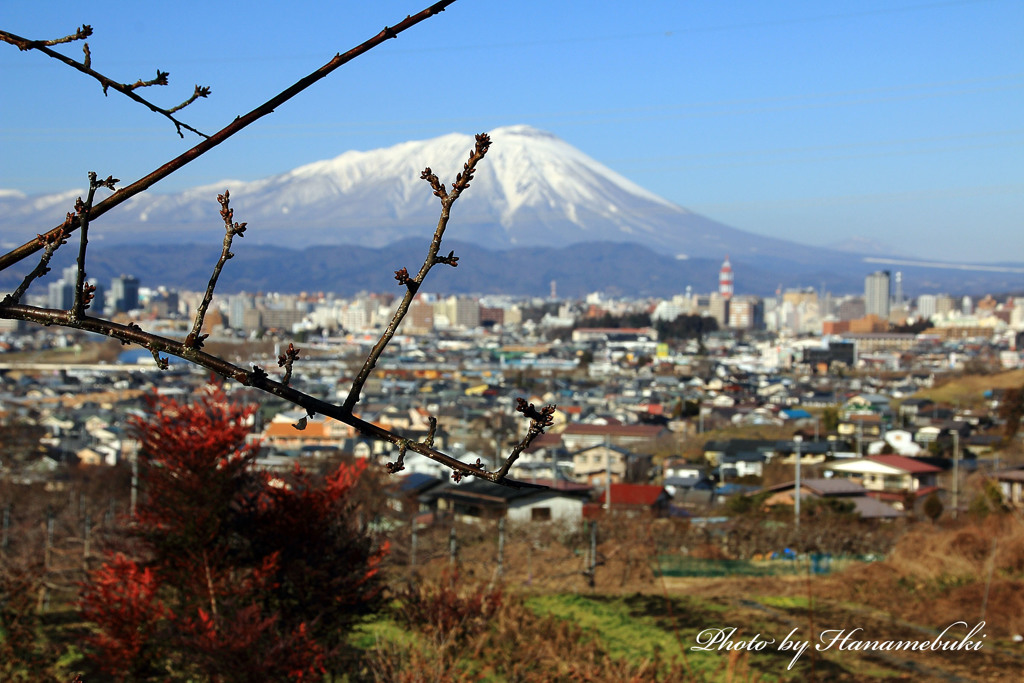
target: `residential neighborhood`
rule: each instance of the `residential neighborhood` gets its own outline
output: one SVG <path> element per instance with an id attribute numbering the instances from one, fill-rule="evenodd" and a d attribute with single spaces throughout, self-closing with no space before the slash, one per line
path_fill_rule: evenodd
<path id="1" fill-rule="evenodd" d="M 881 344 L 882 335 L 812 336 L 790 332 L 725 327 L 719 331 L 661 338 L 656 328 L 608 327 L 645 311 L 666 311 L 665 302 L 609 300 L 594 296 L 588 302 L 506 302 L 483 317 L 453 303 L 449 324 L 397 337 L 366 386 L 357 409 L 360 418 L 413 439 L 426 438 L 436 417 L 435 447 L 464 461 L 496 466 L 525 434 L 526 421 L 515 419 L 514 400 L 557 405 L 552 425 L 513 462 L 509 477 L 533 486 L 517 490 L 473 479 L 452 483 L 445 467 L 413 453 L 388 485 L 401 492 L 414 477 L 416 496 L 402 503 L 403 514 L 430 525 L 471 518 L 578 524 L 605 513 L 626 510 L 658 517 L 701 519 L 717 516 L 733 496 L 761 496 L 767 508 L 794 502 L 796 471 L 801 470 L 800 497 L 849 499 L 857 516 L 882 522 L 920 515 L 925 500 L 935 495 L 950 515 L 962 513 L 970 504 L 968 480 L 981 475 L 997 482 L 1008 505 L 1021 502 L 1021 452 L 1000 415 L 1000 397 L 1014 383 L 984 386 L 985 377 L 1010 377 L 1020 363 L 1018 314 L 999 335 L 945 337 L 928 332 L 899 336 L 898 347 Z M 138 450 L 127 422 L 152 394 L 188 398 L 212 379 L 182 362 L 159 371 L 149 356 L 120 351 L 108 359 L 78 363 L 72 359 L 103 341 L 71 332 L 55 333 L 10 326 L 0 341 L 0 419 L 16 448 L 7 447 L 0 472 L 12 481 L 43 481 L 56 488 L 71 468 L 115 467 L 133 462 Z M 349 426 L 228 382 L 224 386 L 232 400 L 257 404 L 249 440 L 260 445 L 259 466 L 281 470 L 330 458 L 357 458 L 382 466 L 396 458 L 393 445 L 361 435 Z M 292 384 L 329 402 L 342 400 L 373 338 L 374 314 L 344 320 L 358 332 L 346 333 L 293 329 L 308 340 Z M 269 329 L 260 339 L 238 338 L 224 325 L 213 334 L 238 352 L 273 355 L 287 336 Z M 936 387 L 981 368 L 978 394 L 934 399 Z M 174 317 L 148 323 L 163 330 L 175 327 Z M 166 302 L 166 294 L 147 292 L 149 302 Z"/>

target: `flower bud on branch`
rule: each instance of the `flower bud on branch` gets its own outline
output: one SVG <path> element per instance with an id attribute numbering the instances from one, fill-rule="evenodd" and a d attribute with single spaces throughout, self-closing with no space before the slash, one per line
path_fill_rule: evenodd
<path id="1" fill-rule="evenodd" d="M 395 462 L 388 462 L 385 466 L 389 474 L 393 474 L 404 470 L 404 461 L 407 449 L 407 445 L 403 442 L 399 448 L 399 453 Z"/>
<path id="2" fill-rule="evenodd" d="M 409 274 L 407 269 L 404 267 L 399 270 L 395 271 L 395 278 L 399 285 L 406 286 L 410 285 L 413 281 Z"/>
<path id="3" fill-rule="evenodd" d="M 279 355 L 278 360 L 278 365 L 285 368 L 285 374 L 281 383 L 288 387 L 291 378 L 293 365 L 294 361 L 298 359 L 300 349 L 295 348 L 293 344 L 290 343 L 285 353 Z"/>
<path id="4" fill-rule="evenodd" d="M 435 262 L 445 264 L 454 267 L 458 266 L 459 257 L 455 256 L 453 251 L 450 251 L 447 256 L 439 256 L 435 258 Z"/>
<path id="5" fill-rule="evenodd" d="M 420 177 L 428 182 L 433 190 L 433 194 L 443 200 L 447 199 L 448 195 L 444 184 L 440 182 L 437 176 L 432 171 L 430 167 L 428 167 L 422 172 Z"/>
<path id="6" fill-rule="evenodd" d="M 169 72 L 162 72 L 158 68 L 156 78 L 146 81 L 139 79 L 134 83 L 130 84 L 123 84 L 124 88 L 130 91 L 140 88 L 158 85 L 163 86 L 168 85 Z"/>

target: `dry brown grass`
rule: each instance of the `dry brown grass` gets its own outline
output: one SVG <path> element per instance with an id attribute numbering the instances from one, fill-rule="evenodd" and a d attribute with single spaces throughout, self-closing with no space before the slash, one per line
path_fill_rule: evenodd
<path id="1" fill-rule="evenodd" d="M 102 362 L 113 363 L 124 349 L 120 342 L 113 340 L 105 340 L 100 342 L 86 342 L 78 344 L 70 348 L 15 352 L 0 354 L 0 362 L 9 363 L 38 363 L 71 365 L 76 364 L 90 364 Z"/>
<path id="2" fill-rule="evenodd" d="M 853 600 L 885 611 L 900 618 L 917 623 L 939 625 L 962 619 L 968 621 L 984 619 L 987 623 L 986 630 L 1000 637 L 1024 633 L 1024 522 L 1015 514 L 992 515 L 984 521 L 970 521 L 947 528 L 918 524 L 904 536 L 884 562 L 856 567 L 830 579 L 831 587 L 826 594 L 837 599 Z"/>
<path id="3" fill-rule="evenodd" d="M 990 389 L 1003 389 L 1019 387 L 1024 385 L 1024 370 L 1014 370 L 990 375 L 967 375 L 953 376 L 930 389 L 923 390 L 915 394 L 913 398 L 926 398 L 938 403 L 953 405 L 958 405 L 962 408 L 976 409 L 985 406 L 984 392 Z"/>

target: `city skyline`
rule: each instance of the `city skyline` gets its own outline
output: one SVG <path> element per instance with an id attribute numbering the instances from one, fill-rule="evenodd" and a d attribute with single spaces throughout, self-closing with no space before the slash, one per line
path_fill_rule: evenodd
<path id="1" fill-rule="evenodd" d="M 593 320 L 647 314 L 651 327 L 686 316 L 714 319 L 719 330 L 785 332 L 801 335 L 826 336 L 885 332 L 923 323 L 927 334 L 950 334 L 950 330 L 972 330 L 1004 327 L 1020 328 L 1024 321 L 1024 297 L 974 298 L 967 295 L 925 294 L 904 300 L 890 285 L 901 275 L 879 270 L 864 277 L 864 294 L 837 295 L 812 288 L 788 288 L 766 297 L 741 293 L 733 295 L 731 265 L 727 258 L 719 272 L 717 285 L 699 292 L 692 289 L 667 297 L 609 297 L 594 291 L 583 297 L 559 298 L 553 280 L 549 296 L 482 295 L 425 290 L 414 299 L 402 334 L 421 335 L 441 331 L 517 327 L 526 322 L 526 313 L 532 311 L 534 325 L 545 329 L 593 327 Z M 329 292 L 241 292 L 216 296 L 207 321 L 212 328 L 223 327 L 225 331 L 248 335 L 265 332 L 373 333 L 391 320 L 394 292 L 363 292 L 352 296 Z M 204 293 L 167 287 L 156 282 L 143 284 L 134 276 L 121 274 L 110 281 L 109 296 L 100 282 L 96 292 L 100 308 L 108 297 L 108 314 L 127 314 L 139 320 L 164 320 L 163 326 L 187 321 Z M 77 269 L 69 266 L 46 292 L 32 295 L 32 299 L 58 309 L 70 307 Z"/>

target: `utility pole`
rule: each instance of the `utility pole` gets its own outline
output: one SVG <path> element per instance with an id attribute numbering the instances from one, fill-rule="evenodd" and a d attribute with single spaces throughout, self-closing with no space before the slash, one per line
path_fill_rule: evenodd
<path id="1" fill-rule="evenodd" d="M 454 519 L 453 521 L 453 525 L 450 530 L 449 539 L 449 569 L 452 576 L 452 580 L 454 583 L 454 574 L 457 564 L 457 544 L 456 529 L 454 525 Z"/>
<path id="2" fill-rule="evenodd" d="M 409 564 L 410 568 L 415 569 L 416 565 L 417 543 L 416 514 L 413 513 L 410 524 L 410 549 Z"/>
<path id="3" fill-rule="evenodd" d="M 499 518 L 498 527 L 498 544 L 497 565 L 497 569 L 496 573 L 498 578 L 502 578 L 504 571 L 504 564 L 505 532 L 506 517 Z"/>
<path id="4" fill-rule="evenodd" d="M 954 459 L 954 469 L 952 490 L 953 504 L 953 516 L 955 520 L 958 516 L 959 500 L 959 461 L 960 457 L 959 434 L 958 430 L 953 430 L 954 451 L 953 455 Z"/>
<path id="5" fill-rule="evenodd" d="M 802 435 L 795 435 L 793 438 L 795 449 L 795 478 L 794 501 L 794 508 L 795 524 L 798 530 L 800 524 L 801 498 L 801 449 Z"/>
<path id="6" fill-rule="evenodd" d="M 610 447 L 610 438 L 606 436 L 605 443 L 605 464 L 606 476 L 605 499 L 605 508 L 610 515 L 611 505 L 611 470 Z"/>
<path id="7" fill-rule="evenodd" d="M 138 455 L 137 453 L 132 457 L 131 470 L 130 508 L 130 518 L 132 523 L 135 522 L 137 499 L 138 495 L 139 473 Z"/>
<path id="8" fill-rule="evenodd" d="M 47 506 L 46 513 L 46 535 L 44 561 L 44 566 L 47 571 L 50 571 L 52 560 L 52 553 L 54 530 L 54 512 L 51 506 Z"/>

